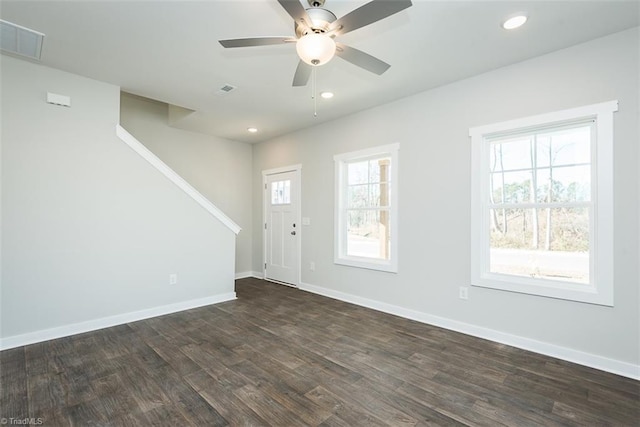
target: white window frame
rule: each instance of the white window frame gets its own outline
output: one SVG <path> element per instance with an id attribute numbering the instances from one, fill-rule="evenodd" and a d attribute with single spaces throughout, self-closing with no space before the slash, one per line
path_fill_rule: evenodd
<path id="1" fill-rule="evenodd" d="M 399 143 L 396 143 L 337 155 L 334 156 L 335 168 L 335 216 L 334 225 L 335 229 L 334 244 L 334 262 L 337 264 L 361 268 L 397 273 L 398 269 L 398 205 L 399 201 L 398 182 L 398 163 Z M 390 220 L 390 248 L 388 260 L 351 256 L 347 255 L 347 222 L 346 218 L 347 208 L 346 188 L 347 182 L 347 164 L 370 159 L 378 157 L 391 157 L 390 180 L 390 191 L 392 195 L 389 208 Z"/>
<path id="2" fill-rule="evenodd" d="M 613 113 L 619 109 L 617 100 L 471 128 L 469 132 L 472 144 L 471 239 L 471 285 L 475 286 L 609 306 L 614 304 L 613 230 Z M 545 279 L 493 273 L 489 271 L 489 202 L 489 156 L 490 140 L 499 136 L 537 130 L 549 126 L 558 126 L 585 119 L 596 120 L 596 137 L 591 142 L 591 177 L 590 244 L 590 279 L 588 284 L 582 284 Z"/>

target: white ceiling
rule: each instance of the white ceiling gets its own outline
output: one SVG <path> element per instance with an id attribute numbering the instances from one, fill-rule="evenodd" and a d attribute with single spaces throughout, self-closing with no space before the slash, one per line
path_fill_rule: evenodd
<path id="1" fill-rule="evenodd" d="M 413 6 L 393 16 L 340 37 L 340 41 L 373 55 L 393 65 L 383 76 L 374 75 L 338 58 L 317 69 L 317 91 L 330 90 L 336 94 L 332 100 L 317 99 L 318 117 L 314 118 L 311 85 L 295 89 L 291 85 L 298 59 L 293 44 L 225 50 L 216 40 L 222 39 L 263 36 L 294 36 L 292 19 L 275 0 L 189 1 L 146 0 L 142 1 L 59 1 L 1 0 L 0 15 L 2 19 L 45 33 L 42 64 L 118 85 L 125 91 L 195 111 L 189 114 L 182 109 L 174 109 L 177 126 L 243 142 L 257 142 L 343 116 L 422 91 L 639 25 L 640 1 L 414 1 Z M 327 0 L 325 6 L 339 17 L 364 4 L 366 0 Z M 509 32 L 501 28 L 501 21 L 516 12 L 526 12 L 530 21 L 522 28 Z M 237 86 L 236 90 L 223 96 L 215 94 L 225 84 Z M 246 130 L 250 125 L 259 128 L 258 134 L 249 134 Z"/>

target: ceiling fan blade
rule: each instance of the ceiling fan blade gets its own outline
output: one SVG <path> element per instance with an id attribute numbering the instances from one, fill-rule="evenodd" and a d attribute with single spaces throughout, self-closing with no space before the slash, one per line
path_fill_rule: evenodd
<path id="1" fill-rule="evenodd" d="M 294 42 L 297 40 L 288 36 L 282 36 L 280 37 L 268 37 L 246 38 L 237 39 L 219 40 L 219 42 L 223 47 L 228 48 L 249 47 L 256 46 L 275 45 L 285 43 Z"/>
<path id="2" fill-rule="evenodd" d="M 304 25 L 306 27 L 310 27 L 312 22 L 307 12 L 300 2 L 299 0 L 278 0 L 278 2 L 287 12 L 294 20 L 296 23 Z"/>
<path id="3" fill-rule="evenodd" d="M 294 77 L 292 86 L 297 87 L 306 86 L 309 80 L 310 76 L 312 72 L 312 66 L 308 64 L 301 60 L 300 60 L 297 67 Z"/>
<path id="4" fill-rule="evenodd" d="M 336 43 L 336 55 L 349 62 L 366 70 L 379 75 L 383 74 L 391 65 L 383 61 L 364 52 L 341 43 Z"/>
<path id="5" fill-rule="evenodd" d="M 330 31 L 339 35 L 347 33 L 375 22 L 390 16 L 412 6 L 411 0 L 373 0 L 354 10 L 335 21 L 331 26 Z"/>

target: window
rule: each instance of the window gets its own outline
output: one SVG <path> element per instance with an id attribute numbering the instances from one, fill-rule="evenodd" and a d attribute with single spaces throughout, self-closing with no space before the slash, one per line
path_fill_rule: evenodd
<path id="1" fill-rule="evenodd" d="M 291 180 L 283 180 L 281 181 L 276 181 L 272 182 L 271 187 L 271 205 L 283 205 L 291 203 Z"/>
<path id="2" fill-rule="evenodd" d="M 472 140 L 472 285 L 605 305 L 613 305 L 613 112 L 617 111 L 617 101 L 594 105 L 470 129 Z"/>
<path id="3" fill-rule="evenodd" d="M 397 272 L 397 214 L 398 196 L 397 185 L 398 143 L 355 152 L 334 156 L 336 171 L 336 216 L 335 263 L 392 272 Z"/>

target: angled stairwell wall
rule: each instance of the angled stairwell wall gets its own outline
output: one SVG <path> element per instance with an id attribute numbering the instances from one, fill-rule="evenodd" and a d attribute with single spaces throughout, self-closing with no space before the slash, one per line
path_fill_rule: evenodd
<path id="1" fill-rule="evenodd" d="M 122 92 L 120 99 L 120 122 L 123 127 L 155 155 L 181 176 L 192 186 L 235 221 L 243 230 L 238 236 L 236 242 L 236 275 L 241 276 L 249 275 L 252 269 L 252 180 L 252 145 L 216 137 L 202 133 L 177 128 L 173 126 L 170 111 L 189 111 L 163 103 Z"/>
<path id="2" fill-rule="evenodd" d="M 1 175 L 1 226 L 0 348 L 8 348 L 235 298 L 234 287 L 235 244 L 237 227 L 233 222 L 221 221 L 117 137 L 120 91 L 118 87 L 10 57 L 1 56 Z M 47 91 L 72 97 L 70 108 L 45 103 Z M 169 285 L 169 274 L 177 274 L 177 284 Z"/>

